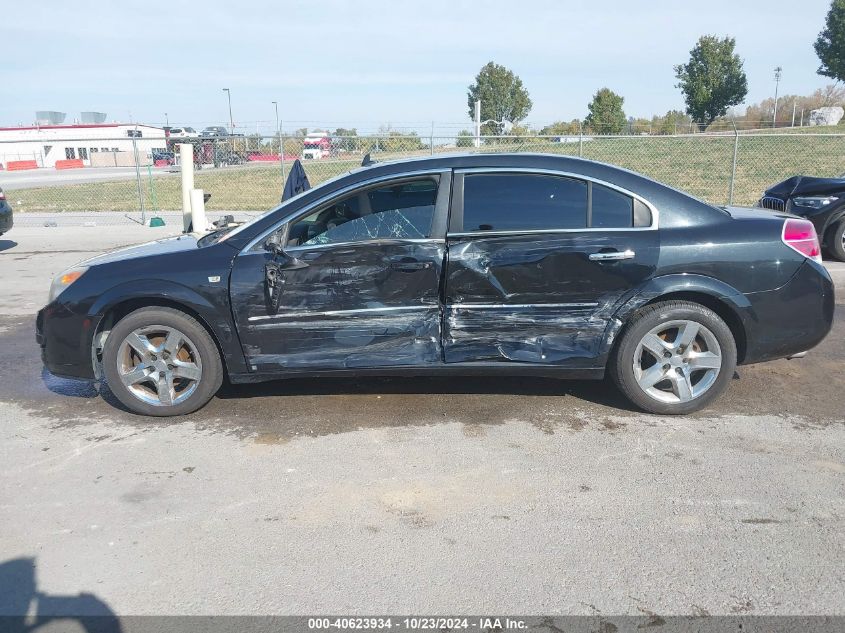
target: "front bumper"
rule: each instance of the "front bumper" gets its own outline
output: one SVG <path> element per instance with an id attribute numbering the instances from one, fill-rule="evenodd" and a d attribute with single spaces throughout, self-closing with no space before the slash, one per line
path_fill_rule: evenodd
<path id="1" fill-rule="evenodd" d="M 12 228 L 14 223 L 13 218 L 13 214 L 11 208 L 6 204 L 4 210 L 3 206 L 0 206 L 0 234 L 8 232 Z"/>
<path id="2" fill-rule="evenodd" d="M 98 322 L 90 317 L 76 314 L 54 301 L 40 310 L 36 318 L 36 341 L 40 347 L 42 362 L 49 372 L 55 375 L 64 377 L 93 380 L 95 378 L 91 353 L 93 337 Z"/>

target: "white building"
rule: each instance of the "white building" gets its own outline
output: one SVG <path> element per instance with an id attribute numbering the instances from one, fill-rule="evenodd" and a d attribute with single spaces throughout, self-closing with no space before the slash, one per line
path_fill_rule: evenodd
<path id="1" fill-rule="evenodd" d="M 85 166 L 117 166 L 134 165 L 133 137 L 137 146 L 140 164 L 148 164 L 154 151 L 165 151 L 167 146 L 165 130 L 144 124 L 102 124 L 49 125 L 30 127 L 0 128 L 0 163 L 4 166 L 10 161 L 35 161 L 39 167 L 54 167 L 57 160 L 81 159 Z"/>

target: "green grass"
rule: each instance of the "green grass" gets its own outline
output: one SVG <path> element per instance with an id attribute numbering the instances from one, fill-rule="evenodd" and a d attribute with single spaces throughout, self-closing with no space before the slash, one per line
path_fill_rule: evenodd
<path id="1" fill-rule="evenodd" d="M 598 137 L 583 141 L 583 157 L 618 165 L 639 172 L 716 204 L 728 203 L 735 138 L 729 135 L 714 135 L 631 137 Z M 824 134 L 740 135 L 733 203 L 741 205 L 752 205 L 768 186 L 793 175 L 835 176 L 845 172 L 845 135 Z M 211 211 L 263 211 L 278 203 L 283 187 L 278 164 L 257 164 L 198 171 L 195 177 L 195 186 L 213 195 L 207 207 Z M 134 179 L 18 190 L 10 193 L 17 211 L 138 211 L 137 185 Z M 152 186 L 146 175 L 142 181 L 147 210 L 175 211 L 181 208 L 181 188 L 179 176 L 153 177 Z M 315 185 L 358 166 L 361 157 L 347 160 L 323 160 L 303 163 L 311 183 Z M 532 151 L 578 155 L 579 143 L 551 143 L 544 140 L 531 140 L 524 142 L 482 147 L 486 151 Z M 402 154 L 376 155 L 377 160 L 429 154 L 429 149 Z"/>
<path id="2" fill-rule="evenodd" d="M 207 210 L 266 210 L 279 203 L 283 186 L 279 164 L 257 164 L 201 170 L 195 173 L 195 187 L 213 195 L 207 205 Z M 61 211 L 70 212 L 93 211 L 138 211 L 138 193 L 136 179 L 16 190 L 8 193 L 15 206 L 15 212 L 40 211 Z M 181 178 L 177 175 L 153 175 L 152 183 L 144 173 L 142 184 L 146 210 L 176 211 L 181 209 Z M 359 161 L 323 161 L 315 168 L 308 164 L 309 181 L 314 185 L 361 165 Z"/>

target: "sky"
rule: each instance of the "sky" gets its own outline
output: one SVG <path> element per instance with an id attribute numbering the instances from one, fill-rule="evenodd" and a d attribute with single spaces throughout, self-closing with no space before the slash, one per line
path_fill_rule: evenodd
<path id="1" fill-rule="evenodd" d="M 285 131 L 305 127 L 357 127 L 360 133 L 386 125 L 428 133 L 434 121 L 436 134 L 471 127 L 465 95 L 479 69 L 491 59 L 519 74 L 535 105 L 525 121 L 539 127 L 553 121 L 585 117 L 591 96 L 605 85 L 623 96 L 626 115 L 646 117 L 684 107 L 672 66 L 686 61 L 699 35 L 734 36 L 749 80 L 748 104 L 774 95 L 774 66 L 783 67 L 780 94 L 809 94 L 831 81 L 816 74 L 818 63 L 812 45 L 823 25 L 830 0 L 711 1 L 707 3 L 607 1 L 506 0 L 352 0 L 242 0 L 162 1 L 44 0 L 34 3 L 4 0 L 0 64 L 0 127 L 33 123 L 36 109 L 66 111 L 68 123 L 87 110 L 106 112 L 110 121 L 195 126 L 228 125 L 227 87 L 231 92 L 233 117 L 238 132 L 274 131 L 276 100 Z"/>

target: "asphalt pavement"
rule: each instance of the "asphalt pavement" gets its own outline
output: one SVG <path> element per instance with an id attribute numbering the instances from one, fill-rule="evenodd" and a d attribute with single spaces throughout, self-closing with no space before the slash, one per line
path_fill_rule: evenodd
<path id="1" fill-rule="evenodd" d="M 118 409 L 112 396 L 90 385 L 53 377 L 43 371 L 34 337 L 34 313 L 44 302 L 51 276 L 88 255 L 173 233 L 174 227 L 126 227 L 21 227 L 0 238 L 0 517 L 0 615 L 30 602 L 30 593 L 64 598 L 82 610 L 88 595 L 118 614 L 500 613 L 614 615 L 622 614 L 841 615 L 845 612 L 845 378 L 845 307 L 839 298 L 834 332 L 805 358 L 740 368 L 727 394 L 712 409 L 687 417 L 659 417 L 634 412 L 608 383 L 515 378 L 308 379 L 226 388 L 201 411 L 177 420 L 148 419 Z M 845 265 L 830 264 L 841 295 L 845 290 Z"/>

